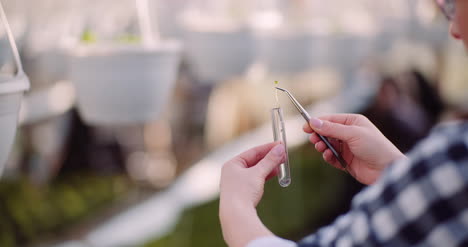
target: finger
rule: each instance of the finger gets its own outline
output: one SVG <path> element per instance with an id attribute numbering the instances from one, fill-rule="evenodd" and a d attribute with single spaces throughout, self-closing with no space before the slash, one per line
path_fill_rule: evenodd
<path id="1" fill-rule="evenodd" d="M 321 140 L 317 134 L 315 133 L 313 133 L 309 138 L 310 142 L 314 144 L 316 144 L 316 143 L 321 141 Z"/>
<path id="2" fill-rule="evenodd" d="M 327 147 L 325 143 L 321 141 L 319 143 L 318 141 L 315 145 L 315 148 L 318 152 L 323 153 L 326 149 L 327 151 Z"/>
<path id="3" fill-rule="evenodd" d="M 328 149 L 324 152 L 323 152 L 322 156 L 323 158 L 326 162 L 331 164 L 332 163 L 333 163 L 334 156 L 333 155 L 330 149 L 329 151 Z"/>
<path id="4" fill-rule="evenodd" d="M 273 169 L 273 171 L 267 176 L 266 180 L 270 180 L 272 178 L 277 176 L 278 174 L 278 169 Z"/>
<path id="5" fill-rule="evenodd" d="M 309 138 L 311 142 L 315 144 L 315 149 L 316 147 L 317 151 L 322 152 L 327 148 L 329 148 L 318 136 L 318 135 L 314 133 Z M 330 139 L 328 140 L 330 143 L 335 149 L 336 150 L 340 151 L 341 149 L 341 142 L 335 139 Z M 318 145 L 318 143 L 324 143 L 323 144 Z M 323 149 L 322 146 L 324 147 Z"/>
<path id="6" fill-rule="evenodd" d="M 343 169 L 339 163 L 336 158 L 333 154 L 333 152 L 329 149 L 327 149 L 323 154 L 323 156 L 324 160 L 332 166 L 336 168 L 336 169 L 343 170 Z"/>
<path id="7" fill-rule="evenodd" d="M 355 137 L 359 135 L 359 127 L 354 126 L 350 126 L 338 123 L 331 122 L 326 120 L 322 120 L 317 118 L 312 118 L 309 125 L 313 128 L 316 133 L 329 137 L 337 139 L 344 141 L 348 141 Z"/>
<path id="8" fill-rule="evenodd" d="M 335 139 L 329 139 L 329 143 L 332 145 L 335 150 L 339 152 L 343 150 L 340 149 L 342 149 L 340 141 Z"/>
<path id="9" fill-rule="evenodd" d="M 310 127 L 309 123 L 305 123 L 303 126 L 303 131 L 310 134 L 313 133 L 313 129 Z"/>
<path id="10" fill-rule="evenodd" d="M 335 123 L 343 124 L 344 125 L 351 125 L 355 124 L 358 120 L 358 119 L 362 117 L 362 115 L 356 114 L 334 114 L 330 115 L 320 116 L 319 119 L 332 122 Z"/>
<path id="11" fill-rule="evenodd" d="M 253 166 L 263 159 L 268 152 L 280 142 L 273 142 L 275 143 L 271 143 L 255 147 L 246 151 L 243 153 L 235 157 L 233 160 L 238 161 L 243 165 L 246 167 L 250 167 Z"/>
<path id="12" fill-rule="evenodd" d="M 362 115 L 358 114 L 334 114 L 330 115 L 326 115 L 318 117 L 319 119 L 335 123 L 351 126 L 349 125 L 353 125 L 358 122 L 359 119 L 363 117 Z M 311 128 L 310 123 L 306 123 L 303 125 L 303 129 L 306 133 L 310 133 L 309 134 L 314 132 L 314 128 Z"/>
<path id="13" fill-rule="evenodd" d="M 267 178 L 269 174 L 273 172 L 277 166 L 284 162 L 286 150 L 285 151 L 285 147 L 283 144 L 279 144 L 272 149 L 257 165 L 253 167 L 257 170 L 262 177 Z"/>

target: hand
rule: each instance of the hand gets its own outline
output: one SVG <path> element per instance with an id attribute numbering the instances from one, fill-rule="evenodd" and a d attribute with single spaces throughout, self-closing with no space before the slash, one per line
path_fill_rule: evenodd
<path id="1" fill-rule="evenodd" d="M 223 234 L 225 240 L 229 246 L 244 246 L 254 239 L 272 234 L 261 222 L 256 213 L 255 209 L 263 195 L 265 181 L 276 175 L 276 167 L 280 165 L 285 160 L 285 148 L 283 144 L 276 143 L 272 143 L 251 149 L 241 154 L 225 164 L 222 169 L 220 187 L 220 217 Z"/>
<path id="2" fill-rule="evenodd" d="M 353 114 L 336 114 L 312 119 L 309 124 L 304 124 L 304 131 L 311 134 L 310 141 L 314 144 L 317 151 L 323 153 L 323 158 L 331 165 L 339 169 L 343 169 L 331 152 L 317 134 L 342 141 L 343 145 L 341 149 L 339 142 L 330 140 L 337 151 L 341 151 L 341 154 L 348 164 L 347 171 L 360 182 L 366 184 L 372 184 L 378 179 L 385 168 L 395 160 L 405 157 L 367 118 L 361 115 Z"/>

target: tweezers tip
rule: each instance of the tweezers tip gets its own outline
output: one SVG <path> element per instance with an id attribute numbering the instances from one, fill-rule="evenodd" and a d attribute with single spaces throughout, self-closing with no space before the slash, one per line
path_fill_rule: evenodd
<path id="1" fill-rule="evenodd" d="M 278 87 L 275 87 L 276 89 L 282 91 L 286 92 L 286 90 L 282 88 Z"/>

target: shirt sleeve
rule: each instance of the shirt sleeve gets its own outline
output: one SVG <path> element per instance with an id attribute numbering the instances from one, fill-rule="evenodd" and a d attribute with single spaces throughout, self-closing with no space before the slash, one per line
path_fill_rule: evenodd
<path id="1" fill-rule="evenodd" d="M 273 236 L 268 236 L 270 237 L 264 237 L 256 239 L 249 243 L 246 247 L 297 247 L 296 243 L 293 242 L 288 240 Z"/>
<path id="2" fill-rule="evenodd" d="M 297 246 L 302 247 L 341 246 L 364 246 L 368 247 L 379 246 L 468 246 L 468 180 L 468 135 L 464 132 L 458 132 L 452 129 L 433 135 L 415 148 L 408 156 L 408 160 L 401 160 L 389 167 L 376 184 L 368 187 L 357 195 L 353 200 L 351 211 L 337 219 L 332 225 L 322 228 L 318 232 L 303 239 Z"/>

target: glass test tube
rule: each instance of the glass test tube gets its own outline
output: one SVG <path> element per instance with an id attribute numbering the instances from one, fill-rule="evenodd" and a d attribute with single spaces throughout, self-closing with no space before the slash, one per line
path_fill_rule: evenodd
<path id="1" fill-rule="evenodd" d="M 287 148 L 286 135 L 283 114 L 282 109 L 278 107 L 279 108 L 273 108 L 271 111 L 272 125 L 273 129 L 274 141 L 279 141 L 285 145 L 286 151 L 286 155 L 284 163 L 278 167 L 278 181 L 281 187 L 288 187 L 291 183 L 291 179 L 289 161 L 288 153 Z"/>

